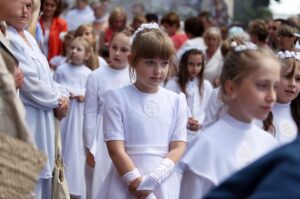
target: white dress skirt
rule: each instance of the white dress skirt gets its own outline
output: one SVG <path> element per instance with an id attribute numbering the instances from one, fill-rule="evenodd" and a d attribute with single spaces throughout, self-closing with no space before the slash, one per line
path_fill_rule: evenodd
<path id="1" fill-rule="evenodd" d="M 165 156 L 169 151 L 169 144 L 173 141 L 186 141 L 187 104 L 183 94 L 177 94 L 161 87 L 157 93 L 151 94 L 140 92 L 133 84 L 129 86 L 109 92 L 105 101 L 104 108 L 104 136 L 106 141 L 117 140 L 123 140 L 125 144 L 125 149 L 127 153 L 132 160 L 142 176 L 148 174 L 160 165 Z M 118 173 L 113 164 L 98 194 L 97 198 L 114 199 L 126 199 L 135 198 L 128 191 L 127 186 Z M 176 173 L 172 173 L 163 183 L 156 187 L 153 193 L 158 199 L 171 199 L 178 198 L 179 194 L 180 181 Z"/>

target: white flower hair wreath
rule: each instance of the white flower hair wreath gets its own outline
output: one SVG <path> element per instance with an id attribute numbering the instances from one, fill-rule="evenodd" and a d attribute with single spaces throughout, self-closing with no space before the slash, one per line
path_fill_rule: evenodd
<path id="1" fill-rule="evenodd" d="M 141 25 L 134 33 L 131 37 L 130 40 L 131 45 L 133 42 L 133 41 L 139 32 L 141 32 L 146 29 L 156 29 L 160 30 L 160 28 L 158 24 L 156 23 L 145 23 Z"/>
<path id="2" fill-rule="evenodd" d="M 280 59 L 294 58 L 295 59 L 298 61 L 300 61 L 300 52 L 290 51 L 279 51 L 278 54 L 277 54 Z"/>
<path id="3" fill-rule="evenodd" d="M 246 42 L 242 44 L 239 44 L 235 41 L 234 40 L 231 44 L 231 47 L 233 47 L 235 52 L 241 52 L 247 50 L 257 50 L 258 48 L 254 43 L 250 42 Z"/>

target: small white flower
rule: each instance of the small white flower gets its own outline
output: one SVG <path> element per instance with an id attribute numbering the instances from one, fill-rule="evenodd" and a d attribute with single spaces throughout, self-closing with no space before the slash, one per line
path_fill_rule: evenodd
<path id="1" fill-rule="evenodd" d="M 247 50 L 257 50 L 257 47 L 254 43 L 250 42 L 245 42 L 244 44 L 238 45 L 234 48 L 234 51 L 237 52 L 241 52 Z"/>
<path id="2" fill-rule="evenodd" d="M 143 31 L 143 30 L 147 29 L 151 30 L 149 29 L 156 29 L 160 30 L 159 25 L 156 23 L 145 23 L 141 25 L 134 33 L 131 37 L 130 39 L 130 43 L 131 45 L 133 41 L 138 33 Z"/>

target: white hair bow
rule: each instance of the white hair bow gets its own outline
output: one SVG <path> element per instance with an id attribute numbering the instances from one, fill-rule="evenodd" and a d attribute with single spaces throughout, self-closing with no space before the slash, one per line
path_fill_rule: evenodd
<path id="1" fill-rule="evenodd" d="M 247 50 L 257 50 L 258 48 L 254 43 L 250 42 L 246 42 L 242 44 L 239 44 L 235 41 L 234 40 L 231 44 L 231 47 L 233 47 L 235 52 L 241 52 Z"/>

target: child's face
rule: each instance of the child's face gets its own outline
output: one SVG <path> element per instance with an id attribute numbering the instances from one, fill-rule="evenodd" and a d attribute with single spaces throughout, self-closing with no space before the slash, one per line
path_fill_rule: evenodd
<path id="1" fill-rule="evenodd" d="M 203 59 L 202 55 L 198 54 L 193 54 L 189 55 L 187 64 L 187 68 L 189 77 L 189 79 L 193 79 L 199 75 L 203 67 L 202 62 L 203 64 Z"/>
<path id="2" fill-rule="evenodd" d="M 84 62 L 88 57 L 83 44 L 77 41 L 71 43 L 69 51 L 69 57 L 71 64 L 76 65 L 82 65 Z"/>
<path id="3" fill-rule="evenodd" d="M 121 69 L 125 68 L 128 64 L 128 56 L 130 53 L 129 37 L 128 37 L 122 33 L 119 33 L 119 34 L 115 36 L 111 42 L 109 49 L 110 66 L 115 69 Z"/>
<path id="4" fill-rule="evenodd" d="M 136 80 L 135 84 L 138 89 L 143 92 L 150 93 L 154 93 L 158 91 L 159 85 L 163 82 L 167 75 L 168 71 L 169 64 L 169 60 L 167 59 L 156 58 L 150 59 L 142 58 L 137 61 L 137 62 L 134 67 L 136 74 Z"/>
<path id="5" fill-rule="evenodd" d="M 264 120 L 270 112 L 272 107 L 276 101 L 276 91 L 277 87 L 280 77 L 280 64 L 273 59 L 269 58 L 265 58 L 261 60 L 261 66 L 254 72 L 249 74 L 241 80 L 241 82 L 236 83 L 232 83 L 232 87 L 230 86 L 227 87 L 226 92 L 229 93 L 230 100 L 228 108 L 228 112 L 230 113 L 238 119 L 245 122 L 250 122 L 254 119 Z"/>
<path id="6" fill-rule="evenodd" d="M 290 102 L 298 96 L 300 89 L 300 64 L 297 64 L 299 65 L 295 67 L 295 71 L 293 72 L 291 67 L 286 71 L 281 74 L 281 76 L 277 91 L 277 102 L 280 103 L 284 104 Z"/>
<path id="7" fill-rule="evenodd" d="M 89 43 L 93 45 L 94 44 L 96 40 L 93 34 L 92 29 L 93 28 L 88 28 L 83 32 L 83 36 L 82 34 L 83 38 L 85 38 L 88 42 L 89 40 Z"/>

